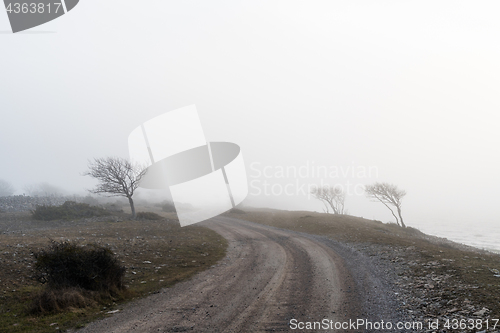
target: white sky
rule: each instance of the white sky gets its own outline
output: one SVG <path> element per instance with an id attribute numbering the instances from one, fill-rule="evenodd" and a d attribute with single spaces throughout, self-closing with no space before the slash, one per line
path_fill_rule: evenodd
<path id="1" fill-rule="evenodd" d="M 162 113 L 196 103 L 208 140 L 234 142 L 241 146 L 251 182 L 257 173 L 249 165 L 280 167 L 309 165 L 366 168 L 376 165 L 378 177 L 325 179 L 326 182 L 363 184 L 379 181 L 392 182 L 407 190 L 403 213 L 409 225 L 455 221 L 483 226 L 499 222 L 498 193 L 500 163 L 498 126 L 500 118 L 500 1 L 176 1 L 82 0 L 71 12 L 58 19 L 23 33 L 11 34 L 7 14 L 0 10 L 0 177 L 11 182 L 21 194 L 24 184 L 43 181 L 74 191 L 92 187 L 92 181 L 81 176 L 88 158 L 112 155 L 127 157 L 127 135 L 141 123 Z M 321 210 L 322 205 L 304 196 L 251 196 L 246 201 L 251 204 L 281 208 Z M 354 195 L 348 197 L 346 204 L 350 214 L 387 221 L 392 217 L 383 206 Z M 266 181 L 283 186 L 295 182 L 295 178 L 273 178 Z M 300 179 L 300 184 L 319 183 L 319 178 Z"/>

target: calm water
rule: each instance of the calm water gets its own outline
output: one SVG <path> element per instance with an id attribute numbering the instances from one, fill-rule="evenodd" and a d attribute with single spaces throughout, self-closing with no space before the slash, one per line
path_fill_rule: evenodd
<path id="1" fill-rule="evenodd" d="M 410 225 L 417 228 L 421 231 L 428 234 L 446 238 L 453 241 L 478 248 L 485 249 L 493 252 L 500 253 L 500 225 L 484 227 L 479 224 L 475 225 L 467 224 L 446 224 L 448 223 L 421 224 L 415 223 Z"/>

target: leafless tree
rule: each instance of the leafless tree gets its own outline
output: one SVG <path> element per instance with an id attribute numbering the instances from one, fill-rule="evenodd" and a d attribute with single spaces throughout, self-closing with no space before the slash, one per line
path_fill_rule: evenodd
<path id="1" fill-rule="evenodd" d="M 398 189 L 396 185 L 391 184 L 381 182 L 383 183 L 376 183 L 372 185 L 366 185 L 365 190 L 366 196 L 374 201 L 379 201 L 385 205 L 389 209 L 396 220 L 397 224 L 405 228 L 407 227 L 403 221 L 401 212 L 402 198 L 406 195 L 406 191 Z M 394 213 L 390 206 L 394 206 L 397 210 L 398 216 Z"/>
<path id="2" fill-rule="evenodd" d="M 126 159 L 118 157 L 108 157 L 104 158 L 96 158 L 88 164 L 89 171 L 83 173 L 98 180 L 98 185 L 89 192 L 97 194 L 108 194 L 108 196 L 123 196 L 128 199 L 131 209 L 133 218 L 136 219 L 136 214 L 133 200 L 133 196 L 135 191 L 139 185 L 140 180 L 144 177 L 147 169 L 139 165 L 135 165 Z"/>
<path id="3" fill-rule="evenodd" d="M 345 198 L 345 194 L 341 188 L 337 186 L 324 186 L 322 187 L 317 187 L 312 189 L 311 194 L 317 199 L 321 201 L 325 206 L 327 214 L 331 208 L 334 214 L 345 214 L 344 208 Z"/>
<path id="4" fill-rule="evenodd" d="M 10 196 L 15 192 L 13 186 L 8 182 L 4 180 L 0 179 L 0 197 L 5 196 Z"/>

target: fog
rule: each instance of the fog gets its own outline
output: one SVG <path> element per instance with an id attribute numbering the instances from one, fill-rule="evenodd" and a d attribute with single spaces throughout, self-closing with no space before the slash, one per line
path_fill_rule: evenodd
<path id="1" fill-rule="evenodd" d="M 21 195 L 25 185 L 44 181 L 72 193 L 83 193 L 95 183 L 82 175 L 91 157 L 128 156 L 127 139 L 130 132 L 143 122 L 165 112 L 195 103 L 208 141 L 229 141 L 240 145 L 247 168 L 250 192 L 245 205 L 295 210 L 324 210 L 321 203 L 308 196 L 308 185 L 325 183 L 343 185 L 348 193 L 346 204 L 349 214 L 391 222 L 392 216 L 382 204 L 368 201 L 360 190 L 363 185 L 379 181 L 392 182 L 408 192 L 402 204 L 406 225 L 425 228 L 434 225 L 472 227 L 484 233 L 499 222 L 497 205 L 500 163 L 498 134 L 500 77 L 500 4 L 496 1 L 426 1 L 412 2 L 390 1 L 151 1 L 147 2 L 82 0 L 71 12 L 58 19 L 20 34 L 11 34 L 7 14 L 0 10 L 0 113 L 0 178 L 9 181 Z"/>

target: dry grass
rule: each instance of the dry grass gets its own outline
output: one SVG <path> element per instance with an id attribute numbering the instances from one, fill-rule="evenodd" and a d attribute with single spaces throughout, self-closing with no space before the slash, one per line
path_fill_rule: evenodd
<path id="1" fill-rule="evenodd" d="M 158 221 L 150 221 L 94 222 L 90 220 L 42 222 L 33 221 L 29 213 L 5 214 L 0 215 L 0 260 L 0 332 L 54 332 L 57 326 L 60 330 L 84 324 L 122 306 L 123 301 L 149 294 L 188 278 L 214 264 L 224 256 L 227 244 L 224 238 L 209 229 L 196 226 L 180 227 L 175 215 L 171 213 L 160 213 L 166 218 Z M 126 267 L 124 281 L 127 291 L 121 297 L 91 294 L 87 291 L 72 289 L 56 291 L 45 291 L 40 284 L 32 278 L 33 274 L 34 259 L 32 253 L 46 247 L 51 239 L 56 241 L 69 240 L 84 244 L 96 243 L 110 248 L 116 255 L 120 264 Z M 33 301 L 57 311 L 41 316 L 35 316 L 28 314 Z M 65 308 L 63 312 L 56 312 Z"/>
<path id="2" fill-rule="evenodd" d="M 494 270 L 500 270 L 500 255 L 454 243 L 445 239 L 426 235 L 413 228 L 403 229 L 394 224 L 384 224 L 380 222 L 346 215 L 334 215 L 309 212 L 272 210 L 268 209 L 248 209 L 246 214 L 227 214 L 233 217 L 276 227 L 325 236 L 336 240 L 353 244 L 359 249 L 364 249 L 366 245 L 377 244 L 377 254 L 390 261 L 404 261 L 407 269 L 406 274 L 411 274 L 419 283 L 414 284 L 413 288 L 434 288 L 428 292 L 440 298 L 451 308 L 464 303 L 476 304 L 480 308 L 484 306 L 491 310 L 490 314 L 491 318 L 500 318 L 500 277 L 495 277 Z M 434 278 L 439 282 L 431 282 Z M 438 278 L 443 278 L 441 284 Z"/>

